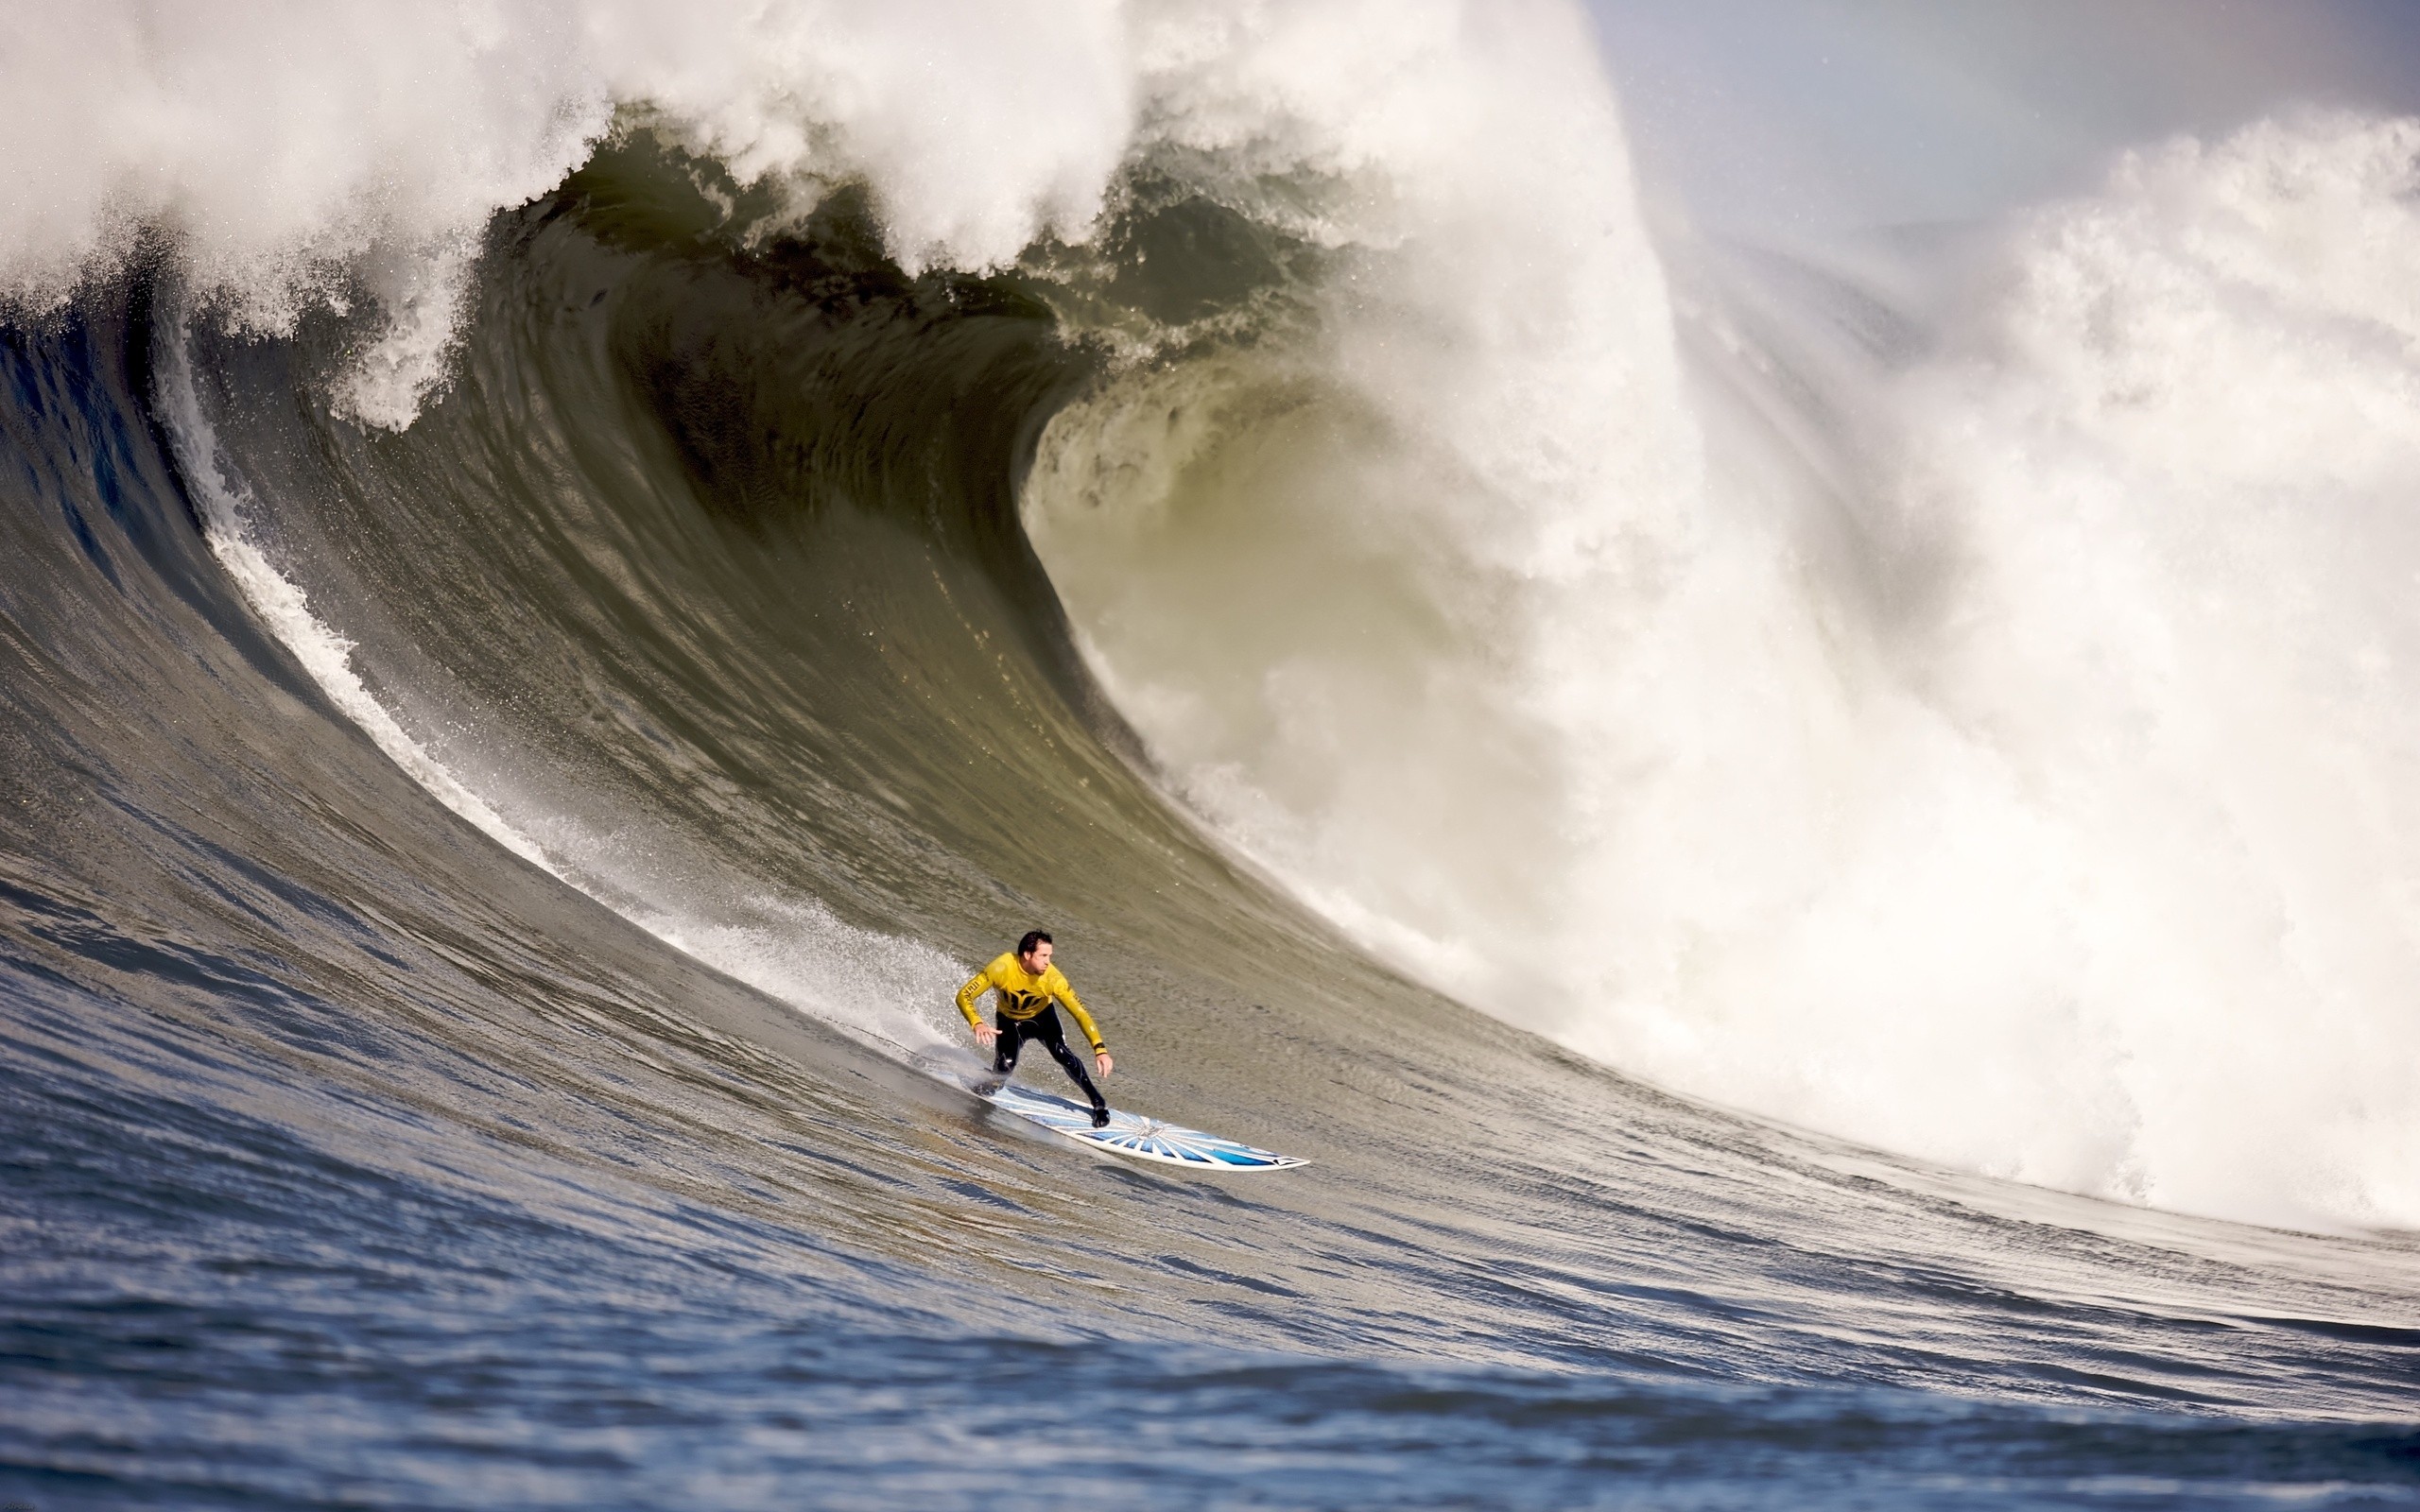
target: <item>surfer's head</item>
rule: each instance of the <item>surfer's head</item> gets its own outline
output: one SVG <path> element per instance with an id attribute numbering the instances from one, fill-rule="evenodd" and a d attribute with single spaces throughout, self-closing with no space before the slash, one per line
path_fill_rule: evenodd
<path id="1" fill-rule="evenodd" d="M 1030 930 L 1020 938 L 1017 949 L 1017 956 L 1022 967 L 1029 973 L 1038 975 L 1048 968 L 1053 951 L 1052 936 L 1046 931 Z"/>

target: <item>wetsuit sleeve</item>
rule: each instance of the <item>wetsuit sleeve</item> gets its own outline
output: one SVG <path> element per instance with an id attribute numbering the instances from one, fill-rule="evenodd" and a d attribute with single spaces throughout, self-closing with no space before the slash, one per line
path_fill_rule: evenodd
<path id="1" fill-rule="evenodd" d="M 1062 975 L 1054 985 L 1053 994 L 1067 1009 L 1083 1032 L 1095 1054 L 1105 1053 L 1105 1043 L 1092 1018 L 1077 998 L 1070 983 Z"/>
<path id="2" fill-rule="evenodd" d="M 980 1028 L 981 1022 L 977 1003 L 982 994 L 994 986 L 991 968 L 987 967 L 959 988 L 956 997 L 957 1005 L 971 1026 Z"/>

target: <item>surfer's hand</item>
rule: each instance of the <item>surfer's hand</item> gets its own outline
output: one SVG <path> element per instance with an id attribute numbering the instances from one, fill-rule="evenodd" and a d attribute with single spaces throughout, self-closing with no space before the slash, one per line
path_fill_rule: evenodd
<path id="1" fill-rule="evenodd" d="M 1096 1053 L 1095 1058 L 1098 1074 L 1106 1079 L 1114 1070 L 1114 1058 L 1104 1050 Z"/>
<path id="2" fill-rule="evenodd" d="M 994 1025 L 977 1023 L 974 1030 L 978 1045 L 987 1048 L 993 1045 L 997 1037 L 997 1030 Z"/>

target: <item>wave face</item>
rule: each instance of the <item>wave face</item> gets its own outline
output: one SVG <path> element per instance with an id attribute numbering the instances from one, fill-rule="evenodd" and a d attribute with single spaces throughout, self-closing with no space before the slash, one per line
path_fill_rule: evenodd
<path id="1" fill-rule="evenodd" d="M 1436 1504 L 1828 1503 L 2410 1498 L 2409 1359 L 2419 1322 L 2402 1053 L 2402 557 L 2409 126 L 2315 120 L 2134 158 L 2105 192 L 1972 245 L 1793 258 L 1654 248 L 1582 17 L 1532 5 L 989 10 L 512 9 L 424 18 L 69 17 L 40 37 L 57 109 L 18 146 L 73 188 L 9 224 L 0 570 L 0 1118 L 8 1122 L 0 1486 L 39 1505 Z M 950 989 L 1030 921 L 1047 921 L 1118 1053 L 1117 1101 L 1311 1159 L 1286 1177 L 1203 1187 L 1082 1155 L 985 1111 Z M 349 90 L 216 93 L 242 68 Z"/>

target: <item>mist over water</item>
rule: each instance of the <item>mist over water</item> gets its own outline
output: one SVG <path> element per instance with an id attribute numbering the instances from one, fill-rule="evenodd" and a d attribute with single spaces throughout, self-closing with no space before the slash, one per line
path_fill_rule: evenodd
<path id="1" fill-rule="evenodd" d="M 0 984 L 11 1147 L 0 1480 L 42 1504 L 1340 1504 L 1385 1455 L 1415 1500 L 1611 1505 L 1648 1486 L 1713 1505 L 2124 1502 L 2408 1499 L 2420 1123 L 2414 704 L 2420 125 L 2378 112 L 2299 109 L 2113 150 L 2088 187 L 1967 222 L 1759 240 L 1694 230 L 1642 170 L 1586 14 L 1566 4 L 1153 4 L 1019 7 L 498 5 L 447 12 L 87 9 L 19 29 L 0 126 L 6 548 L 0 556 Z M 1032 922 L 1048 923 L 1119 1055 L 1116 1101 L 1312 1160 L 1252 1189 L 1174 1182 L 1001 1125 L 947 994 Z"/>
<path id="2" fill-rule="evenodd" d="M 1436 274 L 1416 237 L 1370 257 L 1294 342 L 1138 369 L 1055 420 L 1027 497 L 1029 523 L 1102 678 L 1192 804 L 1374 950 L 1461 998 L 1669 1087 L 1970 1168 L 2123 1199 L 2276 1222 L 2405 1226 L 2413 1216 L 2411 990 L 2409 660 L 2410 332 L 2410 124 L 2312 115 L 2129 156 L 2099 197 L 2040 208 L 1945 252 L 1864 250 L 1819 269 L 1688 249 L 1695 304 L 1676 322 L 1644 237 L 1589 217 L 1561 237 L 1495 200 L 1595 206 L 1604 195 L 1444 172 L 1519 284 Z M 1480 140 L 1494 162 L 1620 161 L 1610 121 L 1584 147 L 1546 112 Z M 1684 392 L 1675 344 L 1692 352 L 1701 378 Z M 1894 335 L 1883 352 L 1860 340 L 1878 315 Z M 1949 289 L 1901 311 L 1896 289 Z"/>

